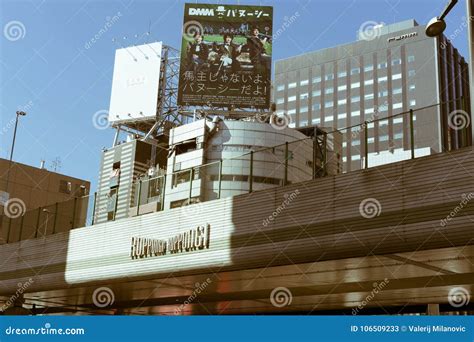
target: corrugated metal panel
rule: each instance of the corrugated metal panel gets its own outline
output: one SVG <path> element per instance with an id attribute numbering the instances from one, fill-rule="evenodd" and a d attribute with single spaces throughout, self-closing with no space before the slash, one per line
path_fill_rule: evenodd
<path id="1" fill-rule="evenodd" d="M 471 148 L 448 154 L 441 154 L 350 173 L 253 193 L 101 224 L 51 236 L 44 239 L 29 240 L 0 247 L 0 258 L 9 259 L 0 272 L 1 294 L 14 291 L 20 278 L 27 278 L 38 273 L 30 290 L 49 289 L 59 286 L 138 279 L 167 277 L 171 275 L 203 273 L 213 270 L 245 269 L 251 267 L 263 267 L 296 263 L 465 245 L 473 243 L 470 215 L 474 214 L 474 205 L 469 203 L 444 227 L 439 223 L 462 201 L 462 195 L 474 190 L 474 156 Z M 132 236 L 163 239 L 204 224 L 210 224 L 210 249 L 132 260 L 129 256 Z M 370 197 L 380 202 L 380 215 L 373 218 L 362 218 L 359 207 L 361 202 Z M 265 220 L 275 212 L 279 213 L 265 224 Z M 281 209 L 282 203 L 289 198 L 293 199 Z"/>

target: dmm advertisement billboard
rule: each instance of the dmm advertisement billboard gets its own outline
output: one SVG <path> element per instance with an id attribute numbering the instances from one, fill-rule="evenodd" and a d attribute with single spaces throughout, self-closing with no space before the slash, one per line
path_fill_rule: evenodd
<path id="1" fill-rule="evenodd" d="M 181 49 L 180 78 L 178 104 L 184 106 L 202 106 L 225 107 L 230 109 L 247 108 L 269 108 L 270 100 L 271 84 L 272 26 L 273 7 L 267 6 L 253 6 L 206 4 L 185 4 L 183 32 Z"/>

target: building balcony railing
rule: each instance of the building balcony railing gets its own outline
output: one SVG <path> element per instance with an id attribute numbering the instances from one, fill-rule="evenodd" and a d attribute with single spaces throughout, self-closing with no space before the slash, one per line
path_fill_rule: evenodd
<path id="1" fill-rule="evenodd" d="M 389 111 L 375 110 L 371 113 L 365 113 L 362 122 L 337 130 L 326 130 L 325 134 L 267 148 L 257 149 L 249 146 L 247 151 L 240 149 L 233 151 L 234 157 L 148 179 L 140 179 L 131 186 L 129 217 L 166 210 L 165 202 L 171 208 L 193 205 L 202 202 L 307 181 L 318 178 L 365 169 L 377 166 L 453 150 L 472 145 L 471 136 L 471 118 L 468 112 L 469 104 L 465 98 L 409 110 L 389 116 Z M 107 195 L 94 193 L 89 195 L 24 212 L 10 212 L 10 208 L 4 207 L 0 230 L 0 244 L 47 236 L 77 228 L 95 225 L 97 216 L 106 212 L 109 220 L 115 220 L 116 198 L 111 196 L 103 207 L 97 207 L 98 197 Z M 233 164 L 238 161 L 239 168 Z"/>

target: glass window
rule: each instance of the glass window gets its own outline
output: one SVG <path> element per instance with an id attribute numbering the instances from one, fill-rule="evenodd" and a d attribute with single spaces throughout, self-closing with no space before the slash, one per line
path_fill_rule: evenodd
<path id="1" fill-rule="evenodd" d="M 301 80 L 300 82 L 300 86 L 304 86 L 309 84 L 309 82 L 306 78 L 306 80 Z"/>
<path id="2" fill-rule="evenodd" d="M 347 99 L 342 99 L 338 100 L 338 105 L 343 105 L 347 103 Z"/>
<path id="3" fill-rule="evenodd" d="M 332 122 L 334 120 L 334 116 L 326 116 L 325 118 L 325 122 Z"/>
<path id="4" fill-rule="evenodd" d="M 415 56 L 411 55 L 410 54 L 407 58 L 407 60 L 410 64 L 410 62 L 414 62 L 415 60 Z"/>
<path id="5" fill-rule="evenodd" d="M 388 125 L 388 120 L 386 119 L 384 120 L 380 120 L 379 122 L 379 126 L 384 126 Z"/>
<path id="6" fill-rule="evenodd" d="M 312 93 L 313 98 L 315 96 L 320 96 L 321 94 L 321 90 L 314 90 Z"/>
<path id="7" fill-rule="evenodd" d="M 364 72 L 372 71 L 374 69 L 373 65 L 368 65 L 364 67 Z"/>
<path id="8" fill-rule="evenodd" d="M 277 91 L 283 91 L 285 89 L 285 85 L 278 85 L 277 87 Z"/>
<path id="9" fill-rule="evenodd" d="M 364 83 L 364 85 L 372 85 L 374 84 L 374 80 L 372 79 L 368 79 L 370 80 L 365 80 Z"/>
<path id="10" fill-rule="evenodd" d="M 342 114 L 338 114 L 338 119 L 345 119 L 347 117 L 346 113 L 340 113 Z"/>
<path id="11" fill-rule="evenodd" d="M 379 77 L 378 80 L 379 84 L 381 82 L 386 82 L 388 80 L 387 76 L 382 76 L 384 77 Z"/>
<path id="12" fill-rule="evenodd" d="M 409 77 L 415 76 L 416 73 L 415 70 L 409 70 L 408 75 L 409 76 L 411 76 Z"/>
<path id="13" fill-rule="evenodd" d="M 393 123 L 396 124 L 403 123 L 403 117 L 399 116 L 401 117 L 398 117 L 394 118 Z"/>
<path id="14" fill-rule="evenodd" d="M 292 82 L 294 83 L 289 83 L 288 86 L 289 89 L 296 88 L 296 84 L 297 86 L 296 82 Z"/>
<path id="15" fill-rule="evenodd" d="M 342 72 L 338 72 L 338 77 L 346 77 L 347 76 L 347 72 L 345 71 L 340 71 Z"/>
<path id="16" fill-rule="evenodd" d="M 284 102 L 284 98 L 277 98 L 276 103 L 277 104 L 283 104 Z"/>
<path id="17" fill-rule="evenodd" d="M 312 83 L 317 83 L 321 82 L 321 77 L 319 76 L 317 76 L 312 79 Z"/>
<path id="18" fill-rule="evenodd" d="M 345 85 L 340 85 L 342 86 L 338 86 L 337 90 L 339 91 L 343 91 L 347 89 L 347 86 Z"/>
<path id="19" fill-rule="evenodd" d="M 355 82 L 351 84 L 351 89 L 360 87 L 360 82 Z"/>
<path id="20" fill-rule="evenodd" d="M 372 93 L 367 93 L 369 94 L 365 94 L 364 97 L 365 100 L 369 100 L 374 98 L 374 94 Z"/>
<path id="21" fill-rule="evenodd" d="M 302 106 L 304 107 L 300 107 L 300 113 L 308 112 L 308 107 L 306 106 Z"/>
<path id="22" fill-rule="evenodd" d="M 333 80 L 334 78 L 334 74 L 330 73 L 332 74 L 328 74 L 325 76 L 325 80 Z"/>
<path id="23" fill-rule="evenodd" d="M 352 68 L 351 71 L 351 75 L 358 74 L 360 73 L 360 68 Z"/>
<path id="24" fill-rule="evenodd" d="M 312 109 L 315 110 L 320 110 L 321 108 L 321 104 L 319 103 L 315 103 L 312 105 Z"/>
<path id="25" fill-rule="evenodd" d="M 305 100 L 303 99 L 308 99 L 308 93 L 303 93 L 301 94 L 300 95 L 300 99 Z"/>
<path id="26" fill-rule="evenodd" d="M 316 119 L 312 119 L 312 124 L 320 124 L 320 118 L 314 118 Z"/>
<path id="27" fill-rule="evenodd" d="M 351 113 L 351 117 L 360 116 L 360 111 L 352 111 Z"/>
<path id="28" fill-rule="evenodd" d="M 394 133 L 394 138 L 397 139 L 402 139 L 403 137 L 403 133 L 396 133 L 395 135 Z"/>
<path id="29" fill-rule="evenodd" d="M 412 106 L 416 106 L 416 101 L 417 100 L 413 99 L 411 101 L 410 99 L 409 105 Z"/>
<path id="30" fill-rule="evenodd" d="M 388 92 L 387 90 L 383 90 L 383 91 L 378 92 L 378 96 L 381 97 L 388 96 Z"/>
<path id="31" fill-rule="evenodd" d="M 334 90 L 331 86 L 331 88 L 326 88 L 325 90 L 325 94 L 331 94 L 335 91 Z"/>
<path id="32" fill-rule="evenodd" d="M 291 96 L 289 97 L 288 98 L 288 102 L 296 101 L 296 96 Z"/>
<path id="33" fill-rule="evenodd" d="M 364 110 L 365 115 L 366 114 L 369 114 L 374 113 L 374 108 L 372 107 L 373 108 L 368 108 Z"/>
<path id="34" fill-rule="evenodd" d="M 358 96 L 354 96 L 352 97 L 351 98 L 351 103 L 359 102 L 360 101 L 360 97 Z"/>
<path id="35" fill-rule="evenodd" d="M 394 88 L 393 90 L 393 94 L 400 94 L 402 93 L 402 89 L 401 87 L 399 88 Z"/>
<path id="36" fill-rule="evenodd" d="M 303 126 L 307 126 L 308 125 L 308 121 L 306 120 L 302 120 L 304 121 L 300 121 L 299 125 L 300 127 Z"/>
<path id="37" fill-rule="evenodd" d="M 290 109 L 292 110 L 288 110 L 287 114 L 290 115 L 295 115 L 296 113 L 296 109 Z"/>
<path id="38" fill-rule="evenodd" d="M 401 79 L 402 77 L 401 73 L 397 73 L 399 74 L 393 74 L 392 76 L 392 80 Z"/>
<path id="39" fill-rule="evenodd" d="M 392 105 L 393 109 L 399 109 L 403 107 L 403 104 L 401 103 L 396 103 Z"/>
<path id="40" fill-rule="evenodd" d="M 410 91 L 415 90 L 415 84 L 411 84 L 410 83 L 409 88 Z"/>
<path id="41" fill-rule="evenodd" d="M 379 140 L 382 141 L 388 141 L 388 135 L 384 135 L 380 136 Z"/>
<path id="42" fill-rule="evenodd" d="M 383 62 L 378 64 L 378 69 L 382 69 L 387 67 L 387 62 Z"/>
<path id="43" fill-rule="evenodd" d="M 329 101 L 325 102 L 325 108 L 329 108 L 333 107 L 333 101 Z"/>
<path id="44" fill-rule="evenodd" d="M 392 66 L 399 65 L 401 64 L 401 59 L 396 59 L 392 60 Z"/>

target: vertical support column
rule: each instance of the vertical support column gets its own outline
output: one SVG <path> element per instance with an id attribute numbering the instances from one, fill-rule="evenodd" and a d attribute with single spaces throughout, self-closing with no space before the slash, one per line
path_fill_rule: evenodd
<path id="1" fill-rule="evenodd" d="M 115 202 L 113 215 L 113 219 L 115 222 L 117 210 L 118 205 L 119 189 L 120 191 L 119 187 L 115 188 L 117 189 L 115 195 Z"/>
<path id="2" fill-rule="evenodd" d="M 77 202 L 77 197 L 75 197 L 74 200 L 73 204 L 74 208 L 73 206 L 73 211 L 72 222 L 71 229 L 74 229 L 75 227 L 76 212 Z"/>
<path id="3" fill-rule="evenodd" d="M 222 182 L 222 175 L 223 161 L 224 160 L 220 159 L 219 164 L 218 185 L 218 196 L 219 200 L 221 198 Z"/>
<path id="4" fill-rule="evenodd" d="M 97 192 L 94 192 L 93 203 L 93 207 L 92 216 L 91 225 L 94 225 L 95 219 L 96 204 L 97 198 Z M 54 235 L 54 230 L 53 233 Z M 55 221 L 56 223 L 56 220 Z"/>
<path id="5" fill-rule="evenodd" d="M 253 190 L 253 167 L 254 155 L 254 151 L 251 151 L 250 154 L 250 162 L 249 179 L 249 192 L 250 194 Z"/>
<path id="6" fill-rule="evenodd" d="M 427 309 L 427 315 L 430 315 L 435 316 L 440 315 L 439 304 L 428 304 Z"/>
<path id="7" fill-rule="evenodd" d="M 141 215 L 140 214 L 140 207 L 141 199 L 142 185 L 142 181 L 140 178 L 138 185 L 137 203 L 137 216 Z"/>
<path id="8" fill-rule="evenodd" d="M 317 149 L 317 142 L 316 131 L 313 137 L 313 138 L 312 163 L 312 179 L 314 180 L 316 177 L 316 163 L 317 157 L 316 153 Z"/>
<path id="9" fill-rule="evenodd" d="M 365 169 L 367 169 L 369 164 L 368 155 L 368 123 L 366 120 L 364 123 L 364 155 L 365 153 L 364 159 Z"/>
<path id="10" fill-rule="evenodd" d="M 323 176 L 327 176 L 327 150 L 328 152 L 327 143 L 327 132 L 324 132 L 323 139 L 323 149 L 322 153 L 323 159 Z"/>
<path id="11" fill-rule="evenodd" d="M 11 229 L 11 225 L 12 219 L 10 216 L 9 221 L 8 230 L 6 236 L 6 243 L 9 243 L 9 238 Z"/>
<path id="12" fill-rule="evenodd" d="M 42 208 L 40 206 L 38 209 L 37 222 L 36 220 L 35 233 L 34 238 L 37 238 L 38 235 L 39 225 L 41 213 Z"/>
<path id="13" fill-rule="evenodd" d="M 190 183 L 188 198 L 188 205 L 192 204 L 191 203 L 193 184 L 194 170 L 193 166 L 190 170 L 190 180 L 189 185 Z"/>
<path id="14" fill-rule="evenodd" d="M 54 221 L 53 230 L 52 234 L 55 234 L 56 232 L 58 218 L 58 214 L 59 208 L 58 202 L 56 202 L 55 205 L 55 212 Z"/>
<path id="15" fill-rule="evenodd" d="M 165 207 L 165 198 L 166 186 L 167 174 L 165 174 L 163 180 L 162 190 L 161 195 L 161 211 L 163 211 Z"/>
<path id="16" fill-rule="evenodd" d="M 414 159 L 415 157 L 415 151 L 414 132 L 414 118 L 413 109 L 410 109 L 409 113 L 410 127 L 410 141 L 411 155 L 411 159 Z"/>
<path id="17" fill-rule="evenodd" d="M 287 141 L 285 144 L 285 156 L 284 173 L 284 184 L 282 185 L 286 186 L 288 182 L 288 160 L 289 148 L 289 144 Z"/>
<path id="18" fill-rule="evenodd" d="M 22 233 L 24 222 L 24 215 L 22 215 L 21 218 L 20 226 L 19 235 L 19 241 L 23 240 L 21 239 L 22 237 Z"/>

